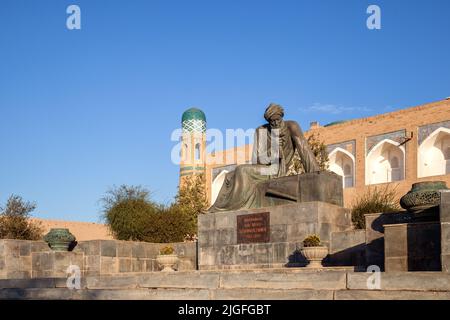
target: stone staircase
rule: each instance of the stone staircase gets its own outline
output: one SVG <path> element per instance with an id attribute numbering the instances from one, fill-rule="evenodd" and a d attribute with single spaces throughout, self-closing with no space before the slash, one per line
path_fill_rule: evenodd
<path id="1" fill-rule="evenodd" d="M 73 299 L 112 300 L 120 299 L 127 300 L 246 300 L 346 300 L 385 299 L 389 300 L 400 299 L 450 299 L 450 274 L 439 272 L 420 272 L 380 273 L 380 289 L 369 289 L 367 284 L 373 274 L 362 272 L 354 272 L 350 267 L 317 269 L 297 268 L 286 269 L 215 271 L 182 271 L 170 273 L 157 272 L 104 276 L 89 276 L 81 278 L 81 289 L 67 289 L 65 278 L 12 279 L 0 280 L 0 299 L 60 299 L 69 300 Z"/>

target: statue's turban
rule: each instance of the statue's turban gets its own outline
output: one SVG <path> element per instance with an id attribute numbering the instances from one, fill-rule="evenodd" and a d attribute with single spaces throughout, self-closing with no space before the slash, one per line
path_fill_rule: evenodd
<path id="1" fill-rule="evenodd" d="M 267 108 L 264 114 L 264 118 L 268 121 L 269 121 L 269 119 L 276 115 L 278 115 L 282 117 L 284 117 L 284 110 L 281 106 L 277 104 L 271 103 Z"/>

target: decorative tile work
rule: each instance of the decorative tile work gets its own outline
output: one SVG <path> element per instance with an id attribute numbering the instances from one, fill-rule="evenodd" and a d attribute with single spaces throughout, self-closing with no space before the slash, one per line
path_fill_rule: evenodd
<path id="1" fill-rule="evenodd" d="M 418 145 L 421 145 L 424 140 L 428 137 L 437 129 L 441 127 L 445 128 L 450 129 L 450 119 L 449 121 L 445 121 L 426 125 L 418 128 Z"/>
<path id="2" fill-rule="evenodd" d="M 355 140 L 349 140 L 351 141 L 347 141 L 329 145 L 327 145 L 327 150 L 328 154 L 329 154 L 335 150 L 336 148 L 340 148 L 350 152 L 354 157 L 356 153 L 356 146 L 355 148 L 356 143 Z"/>
<path id="3" fill-rule="evenodd" d="M 405 129 L 397 131 L 383 134 L 374 136 L 367 137 L 366 140 L 366 157 L 370 151 L 371 151 L 373 147 L 383 140 L 388 139 L 399 143 L 399 144 L 405 141 L 406 131 Z"/>
<path id="4" fill-rule="evenodd" d="M 195 132 L 200 133 L 206 132 L 206 122 L 202 120 L 194 119 L 189 119 L 182 122 L 183 131 L 191 132 Z"/>

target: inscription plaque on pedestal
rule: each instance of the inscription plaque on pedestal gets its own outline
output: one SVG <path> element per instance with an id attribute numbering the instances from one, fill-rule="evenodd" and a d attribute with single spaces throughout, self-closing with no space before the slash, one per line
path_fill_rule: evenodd
<path id="1" fill-rule="evenodd" d="M 265 243 L 270 242 L 270 214 L 271 213 L 267 212 L 253 214 L 241 215 L 237 216 L 237 244 L 254 243 Z"/>

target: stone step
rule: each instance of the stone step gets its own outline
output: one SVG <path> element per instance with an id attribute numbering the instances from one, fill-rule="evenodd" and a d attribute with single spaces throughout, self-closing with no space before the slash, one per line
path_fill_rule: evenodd
<path id="1" fill-rule="evenodd" d="M 19 300 L 129 300 L 450 300 L 450 292 L 416 291 L 356 290 L 286 290 L 252 289 L 215 289 L 213 290 L 201 289 L 92 289 L 72 290 L 65 288 L 36 288 L 32 289 L 0 289 L 0 300 Z"/>
<path id="2" fill-rule="evenodd" d="M 81 278 L 81 290 L 71 290 L 66 287 L 66 278 L 14 279 L 0 279 L 0 299 L 171 299 L 175 300 L 242 299 L 248 300 L 263 299 L 298 299 L 302 300 L 317 299 L 325 300 L 368 299 L 450 299 L 450 274 L 439 272 L 402 272 L 380 273 L 380 286 L 374 290 L 369 290 L 368 282 L 374 275 L 369 273 L 348 271 L 344 268 L 322 269 L 310 270 L 304 268 L 292 270 L 283 269 L 271 270 L 250 270 L 213 272 L 205 271 L 162 273 L 156 272 L 122 276 L 89 276 Z"/>

